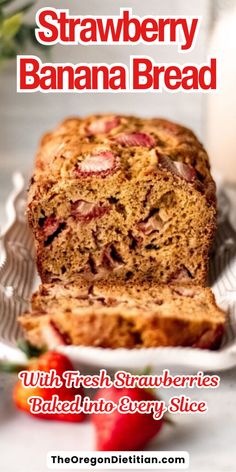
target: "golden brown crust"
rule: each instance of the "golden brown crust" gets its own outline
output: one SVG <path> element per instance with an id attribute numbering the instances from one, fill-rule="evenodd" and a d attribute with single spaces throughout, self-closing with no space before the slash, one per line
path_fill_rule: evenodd
<path id="1" fill-rule="evenodd" d="M 51 349 L 59 344 L 68 344 L 102 347 L 107 348 L 132 348 L 170 346 L 189 346 L 212 349 L 219 347 L 224 329 L 225 313 L 216 306 L 214 297 L 210 289 L 187 285 L 157 286 L 147 283 L 139 287 L 134 284 L 115 286 L 108 284 L 100 283 L 90 286 L 85 283 L 81 286 L 66 286 L 58 284 L 42 285 L 32 299 L 32 312 L 20 317 L 20 322 L 29 341 L 40 348 L 46 345 Z"/>
<path id="2" fill-rule="evenodd" d="M 163 119 L 141 119 L 131 116 L 94 115 L 84 118 L 68 118 L 55 131 L 44 136 L 36 158 L 36 169 L 29 193 L 28 216 L 36 241 L 38 271 L 44 282 L 61 281 L 96 280 L 110 278 L 114 280 L 154 280 L 158 283 L 167 283 L 178 279 L 200 284 L 205 283 L 208 266 L 208 255 L 216 225 L 215 185 L 210 173 L 210 167 L 206 152 L 193 133 L 186 128 Z"/>

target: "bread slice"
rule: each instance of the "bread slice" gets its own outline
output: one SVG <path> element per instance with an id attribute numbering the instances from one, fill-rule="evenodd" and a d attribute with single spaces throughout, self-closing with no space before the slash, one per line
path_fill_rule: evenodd
<path id="1" fill-rule="evenodd" d="M 61 344 L 68 344 L 90 346 L 97 346 L 105 348 L 134 348 L 168 346 L 188 346 L 211 349 L 218 348 L 224 331 L 225 313 L 216 306 L 215 299 L 210 289 L 197 286 L 181 285 L 177 284 L 170 286 L 156 286 L 145 284 L 139 287 L 129 284 L 117 286 L 98 284 L 87 287 L 58 284 L 48 284 L 42 285 L 32 298 L 32 311 L 21 316 L 19 320 L 30 343 L 40 348 L 44 346 L 51 348 Z"/>
<path id="2" fill-rule="evenodd" d="M 208 158 L 205 150 L 191 131 L 174 123 L 161 119 L 141 119 L 134 117 L 106 115 L 68 119 L 53 132 L 46 135 L 42 141 L 36 160 L 36 167 L 29 191 L 28 216 L 35 237 L 38 269 L 43 283 L 76 281 L 85 278 L 91 281 L 104 280 L 124 281 L 128 280 L 140 282 L 150 280 L 160 283 L 171 283 L 177 280 L 183 282 L 189 281 L 202 286 L 205 282 L 208 265 L 208 255 L 214 233 L 216 216 L 215 185 L 211 176 Z"/>

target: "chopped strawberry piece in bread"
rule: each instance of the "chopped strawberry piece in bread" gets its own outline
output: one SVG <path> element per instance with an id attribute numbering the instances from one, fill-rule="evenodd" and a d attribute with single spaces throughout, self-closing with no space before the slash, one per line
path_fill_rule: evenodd
<path id="1" fill-rule="evenodd" d="M 47 217 L 44 223 L 43 227 L 43 231 L 45 238 L 47 238 L 57 231 L 58 227 L 59 229 L 60 222 L 58 218 L 54 216 L 49 216 L 51 217 Z"/>
<path id="2" fill-rule="evenodd" d="M 118 135 L 115 139 L 116 142 L 121 145 L 127 147 L 131 146 L 142 147 L 146 147 L 150 148 L 155 146 L 155 139 L 150 135 L 146 133 L 136 132 L 132 132 L 134 133 L 126 133 Z"/>
<path id="3" fill-rule="evenodd" d="M 113 152 L 107 151 L 100 151 L 95 154 L 86 156 L 84 160 L 80 162 L 75 170 L 75 175 L 82 175 L 87 176 L 100 174 L 101 176 L 105 176 L 113 172 L 116 168 L 117 163 L 117 159 Z"/>
<path id="4" fill-rule="evenodd" d="M 118 116 L 111 116 L 109 117 L 102 117 L 98 118 L 90 123 L 86 129 L 88 133 L 89 134 L 93 135 L 100 134 L 104 134 L 108 133 L 115 128 L 120 125 L 120 117 Z"/>
<path id="5" fill-rule="evenodd" d="M 160 231 L 163 226 L 163 222 L 159 215 L 157 214 L 155 214 L 146 221 L 143 221 L 138 224 L 138 227 L 143 233 L 148 235 L 155 231 Z"/>
<path id="6" fill-rule="evenodd" d="M 46 324 L 42 327 L 43 333 L 43 337 L 47 345 L 48 350 L 49 349 L 53 349 L 57 347 L 57 346 L 70 344 L 68 338 L 64 333 L 63 335 L 51 320 L 48 324 Z"/>
<path id="7" fill-rule="evenodd" d="M 195 291 L 190 287 L 184 287 L 181 286 L 173 288 L 173 291 L 179 295 L 186 297 L 188 297 L 193 298 L 195 295 Z"/>
<path id="8" fill-rule="evenodd" d="M 170 158 L 167 156 L 163 155 L 159 157 L 159 162 L 160 166 L 166 169 L 175 175 L 190 183 L 192 183 L 196 178 L 196 173 L 194 168 L 190 165 L 178 161 L 174 161 Z"/>
<path id="9" fill-rule="evenodd" d="M 93 219 L 101 217 L 110 211 L 111 207 L 107 205 L 102 206 L 102 205 L 97 203 L 89 202 L 83 200 L 79 200 L 77 201 L 72 203 L 71 208 L 71 212 L 72 216 L 76 218 L 76 220 L 80 220 L 84 222 L 88 222 L 92 220 Z"/>
<path id="10" fill-rule="evenodd" d="M 180 126 L 175 123 L 171 122 L 167 120 L 162 119 L 160 120 L 159 121 L 159 128 L 161 129 L 168 134 L 174 136 L 179 134 L 180 132 Z"/>
<path id="11" fill-rule="evenodd" d="M 214 329 L 209 329 L 205 331 L 205 332 L 201 337 L 193 346 L 194 347 L 202 349 L 209 349 L 211 346 L 211 349 L 218 349 L 220 346 L 222 338 L 223 329 L 222 327 L 218 327 Z"/>
<path id="12" fill-rule="evenodd" d="M 192 276 L 190 272 L 186 267 L 184 267 L 177 269 L 171 276 L 169 282 L 188 282 L 191 278 L 192 280 Z"/>
<path id="13" fill-rule="evenodd" d="M 119 269 L 123 266 L 124 262 L 121 256 L 116 249 L 114 245 L 108 245 L 105 249 L 102 256 L 102 265 L 105 269 L 113 271 Z"/>

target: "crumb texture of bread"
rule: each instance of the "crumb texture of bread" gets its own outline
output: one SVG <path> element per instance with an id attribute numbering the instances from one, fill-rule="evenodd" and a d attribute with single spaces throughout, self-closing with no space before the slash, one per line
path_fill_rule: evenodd
<path id="1" fill-rule="evenodd" d="M 34 175 L 31 180 L 28 201 L 28 217 L 35 238 L 38 271 L 43 283 L 66 282 L 78 283 L 85 279 L 91 282 L 108 279 L 114 283 L 130 281 L 139 283 L 153 281 L 159 284 L 178 282 L 205 285 L 208 266 L 208 256 L 214 234 L 216 223 L 215 185 L 210 173 L 209 161 L 205 150 L 191 131 L 179 125 L 163 119 L 142 119 L 126 116 L 118 116 L 110 114 L 68 119 L 52 132 L 45 135 L 38 150 Z M 126 332 L 126 324 L 133 323 L 132 318 L 120 318 L 120 330 Z M 147 335 L 146 317 L 137 316 L 138 322 Z M 133 335 L 127 340 L 123 334 L 124 344 L 137 345 Z M 97 330 L 99 321 L 92 313 L 90 325 L 96 324 Z M 111 316 L 109 326 L 118 324 L 118 318 Z M 75 331 L 76 342 L 80 341 L 79 334 Z M 153 344 L 158 344 L 158 340 L 153 338 Z M 165 337 L 159 343 L 165 344 Z M 107 344 L 104 338 L 101 344 Z M 153 336 L 150 328 L 149 337 Z"/>
<path id="2" fill-rule="evenodd" d="M 159 286 L 154 284 L 144 283 L 140 286 L 130 283 L 115 286 L 109 283 L 98 282 L 92 285 L 85 283 L 80 285 L 48 284 L 41 285 L 32 298 L 32 311 L 20 316 L 19 321 L 29 342 L 40 348 L 45 347 L 52 349 L 58 346 L 67 344 L 108 348 L 144 348 L 174 346 L 195 347 L 209 349 L 215 349 L 219 347 L 223 335 L 226 315 L 216 304 L 214 296 L 210 289 L 199 286 L 175 284 L 168 286 Z"/>

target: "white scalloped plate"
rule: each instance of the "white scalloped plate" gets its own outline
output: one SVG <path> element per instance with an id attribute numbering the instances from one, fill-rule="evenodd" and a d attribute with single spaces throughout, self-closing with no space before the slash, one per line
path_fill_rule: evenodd
<path id="1" fill-rule="evenodd" d="M 226 331 L 221 347 L 218 351 L 202 350 L 194 348 L 176 348 L 122 349 L 109 349 L 72 346 L 64 346 L 57 348 L 71 357 L 74 362 L 82 364 L 91 370 L 99 368 L 137 370 L 143 370 L 146 366 L 151 365 L 154 372 L 163 368 L 179 368 L 190 371 L 202 370 L 207 371 L 228 369 L 236 365 L 236 233 L 228 221 L 229 207 L 230 203 L 222 191 L 219 195 L 220 213 L 213 257 L 211 261 L 210 274 L 210 283 L 215 293 L 218 303 L 230 313 Z M 0 341 L 8 346 L 16 347 L 17 341 L 22 335 L 16 318 L 27 309 L 33 286 L 38 283 L 35 267 L 33 245 L 31 235 L 25 217 L 25 183 L 21 174 L 14 174 L 13 179 L 14 188 L 6 204 L 8 220 L 7 228 L 1 236 L 0 241 Z"/>

